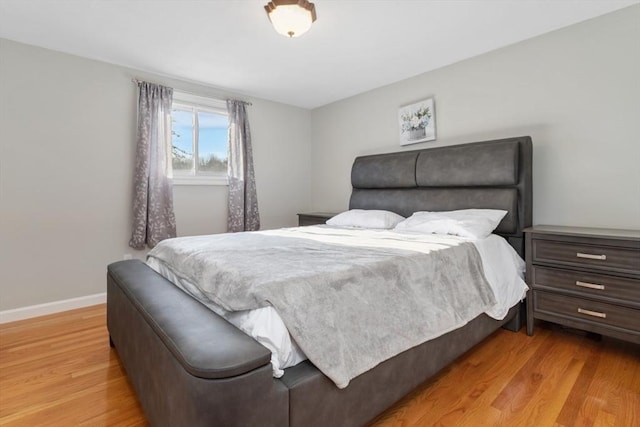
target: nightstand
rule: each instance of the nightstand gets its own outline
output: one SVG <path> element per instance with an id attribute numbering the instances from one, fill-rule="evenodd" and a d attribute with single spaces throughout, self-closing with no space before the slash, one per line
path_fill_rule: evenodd
<path id="1" fill-rule="evenodd" d="M 530 289 L 527 295 L 527 334 L 532 335 L 535 318 L 633 342 L 640 343 L 640 231 L 554 226 L 535 226 L 526 229 L 526 270 L 527 283 Z"/>
<path id="2" fill-rule="evenodd" d="M 299 226 L 304 226 L 313 225 L 324 224 L 327 220 L 336 215 L 336 213 L 314 212 L 316 213 L 298 213 Z"/>

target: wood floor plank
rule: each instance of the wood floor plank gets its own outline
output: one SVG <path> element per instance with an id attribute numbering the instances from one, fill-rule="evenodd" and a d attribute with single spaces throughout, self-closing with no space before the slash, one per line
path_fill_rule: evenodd
<path id="1" fill-rule="evenodd" d="M 543 356 L 552 353 L 556 354 L 563 350 L 562 344 L 556 341 L 547 339 L 540 346 L 536 351 L 526 362 L 510 381 L 500 394 L 491 404 L 495 408 L 504 412 L 508 410 L 515 412 L 519 411 L 531 400 L 531 396 L 537 392 L 543 378 L 542 370 L 547 369 L 551 366 L 557 365 L 559 360 L 561 364 L 563 359 L 556 357 L 552 360 Z"/>
<path id="2" fill-rule="evenodd" d="M 453 383 L 457 392 L 464 392 L 464 397 L 455 402 L 446 396 L 441 396 L 439 400 L 434 402 L 441 411 L 432 411 L 422 416 L 420 423 L 424 423 L 426 419 L 431 419 L 444 425 L 458 425 L 472 422 L 477 419 L 476 408 L 482 408 L 484 412 L 495 417 L 501 412 L 484 409 L 502 392 L 504 385 L 504 379 L 513 377 L 526 360 L 536 351 L 537 345 L 523 346 L 507 334 L 501 334 L 502 342 L 492 340 L 481 345 L 471 353 L 465 360 L 469 360 L 471 369 L 466 372 L 456 370 L 456 375 L 462 376 L 462 381 Z M 455 404 L 445 406 L 440 403 L 443 398 Z M 495 345 L 504 350 L 496 354 Z M 523 334 L 519 339 L 526 339 Z M 445 413 L 439 416 L 443 409 Z"/>
<path id="3" fill-rule="evenodd" d="M 518 340 L 527 340 L 525 335 L 497 333 L 490 340 L 479 345 L 463 359 L 459 360 L 451 366 L 423 391 L 417 392 L 404 399 L 401 406 L 410 416 L 394 414 L 393 418 L 379 419 L 380 425 L 390 426 L 397 425 L 394 419 L 400 419 L 408 425 L 419 425 L 429 419 L 447 423 L 455 420 L 460 423 L 471 422 L 474 417 L 472 413 L 475 408 L 486 408 L 487 402 L 491 402 L 501 390 L 503 382 L 501 378 L 510 378 L 538 347 L 540 340 L 529 346 L 524 346 Z M 451 369 L 464 379 L 455 383 L 443 379 Z M 466 394 L 465 398 L 458 397 L 459 393 Z M 432 398 L 436 392 L 440 399 Z M 441 405 L 444 399 L 448 405 Z M 495 352 L 499 347 L 501 351 Z"/>
<path id="4" fill-rule="evenodd" d="M 602 411 L 611 414 L 616 414 L 618 421 L 623 425 L 635 425 L 630 423 L 639 419 L 640 405 L 640 386 L 638 368 L 640 361 L 640 351 L 623 343 L 616 343 L 617 351 L 611 348 L 604 352 L 601 365 L 603 369 L 597 371 L 599 375 L 600 398 L 604 401 Z M 602 392 L 603 388 L 607 390 L 606 394 Z"/>
<path id="5" fill-rule="evenodd" d="M 561 369 L 561 364 L 557 364 L 557 370 L 549 370 L 541 383 L 540 388 L 536 394 L 536 398 L 531 400 L 522 412 L 526 416 L 521 418 L 519 425 L 528 426 L 544 426 L 554 424 L 572 387 L 584 366 L 583 362 L 574 358 L 569 361 L 565 369 Z"/>
<path id="6" fill-rule="evenodd" d="M 557 418 L 556 422 L 561 425 L 565 426 L 572 425 L 577 418 L 588 396 L 585 392 L 590 386 L 596 373 L 597 368 L 600 363 L 600 354 L 595 346 L 586 341 L 583 347 L 583 355 L 584 365 L 581 371 L 564 403 L 561 411 Z"/>
<path id="7" fill-rule="evenodd" d="M 640 346 L 616 340 L 576 333 L 541 322 L 533 337 L 501 330 L 463 356 L 370 423 L 371 427 L 473 426 L 546 426 L 565 427 L 588 426 L 640 426 Z M 105 319 L 105 305 L 101 305 L 45 317 L 0 325 L 0 426 L 64 425 L 83 426 L 148 426 L 143 413 L 115 351 L 109 347 Z"/>

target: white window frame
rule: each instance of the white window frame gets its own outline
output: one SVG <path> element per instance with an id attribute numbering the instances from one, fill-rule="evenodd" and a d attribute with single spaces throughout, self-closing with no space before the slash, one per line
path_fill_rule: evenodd
<path id="1" fill-rule="evenodd" d="M 222 115 L 228 116 L 226 102 L 222 100 L 200 96 L 174 90 L 173 97 L 172 109 L 175 107 L 196 108 L 200 110 Z M 173 185 L 211 185 L 228 186 L 228 177 L 227 173 L 198 173 L 193 169 L 190 171 L 173 171 Z M 193 139 L 194 143 L 194 164 L 197 164 L 198 154 L 198 147 L 197 132 L 194 131 L 198 125 L 198 119 L 196 114 Z"/>

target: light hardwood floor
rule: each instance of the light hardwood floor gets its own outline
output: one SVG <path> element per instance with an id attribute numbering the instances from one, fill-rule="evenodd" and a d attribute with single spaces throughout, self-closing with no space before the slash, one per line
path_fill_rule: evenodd
<path id="1" fill-rule="evenodd" d="M 533 337 L 501 330 L 462 357 L 436 377 L 426 383 L 375 420 L 370 426 L 537 426 L 640 426 L 640 346 L 606 338 L 600 339 L 541 324 Z M 101 305 L 34 319 L 0 325 L 0 426 L 146 426 L 146 421 L 114 350 L 109 347 L 105 319 L 105 305 Z"/>

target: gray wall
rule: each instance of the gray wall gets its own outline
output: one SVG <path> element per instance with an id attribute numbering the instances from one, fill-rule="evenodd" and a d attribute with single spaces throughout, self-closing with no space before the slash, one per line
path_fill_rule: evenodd
<path id="1" fill-rule="evenodd" d="M 434 95 L 437 115 L 437 141 L 403 148 L 414 149 L 518 135 L 532 135 L 534 143 L 534 222 L 640 229 L 640 147 L 638 140 L 640 109 L 640 5 L 626 9 L 310 111 L 253 98 L 250 110 L 259 200 L 264 229 L 296 224 L 295 212 L 313 209 L 339 211 L 347 208 L 350 189 L 349 174 L 352 161 L 357 155 L 400 150 L 396 108 Z M 223 98 L 234 94 L 0 39 L 0 311 L 104 292 L 105 266 L 128 253 L 144 257 L 127 246 L 130 230 L 130 203 L 135 127 L 135 89 L 131 77 L 147 78 L 189 92 Z M 178 233 L 184 235 L 223 232 L 226 224 L 226 187 L 184 187 L 174 188 Z"/>
<path id="2" fill-rule="evenodd" d="M 400 150 L 397 119 L 398 107 L 433 96 L 437 115 L 437 141 L 404 147 L 415 149 L 521 135 L 532 135 L 534 147 L 534 223 L 640 229 L 640 5 L 619 11 L 362 94 L 312 111 L 312 204 L 315 209 L 338 211 L 347 209 L 350 190 L 349 174 L 352 161 L 357 155 Z"/>
<path id="3" fill-rule="evenodd" d="M 136 88 L 130 78 L 139 77 L 166 84 L 184 91 L 224 98 L 233 94 L 103 63 L 0 39 L 0 311 L 15 308 L 95 294 L 104 292 L 106 265 L 121 258 L 127 252 L 141 259 L 146 252 L 133 250 L 126 245 L 130 236 L 132 172 L 135 147 L 135 120 Z M 254 104 L 249 110 L 253 139 L 258 196 L 263 229 L 296 225 L 296 212 L 308 210 L 310 206 L 310 111 L 272 102 L 244 97 Z M 174 193 L 178 234 L 183 235 L 216 233 L 226 231 L 226 186 L 175 186 Z"/>

